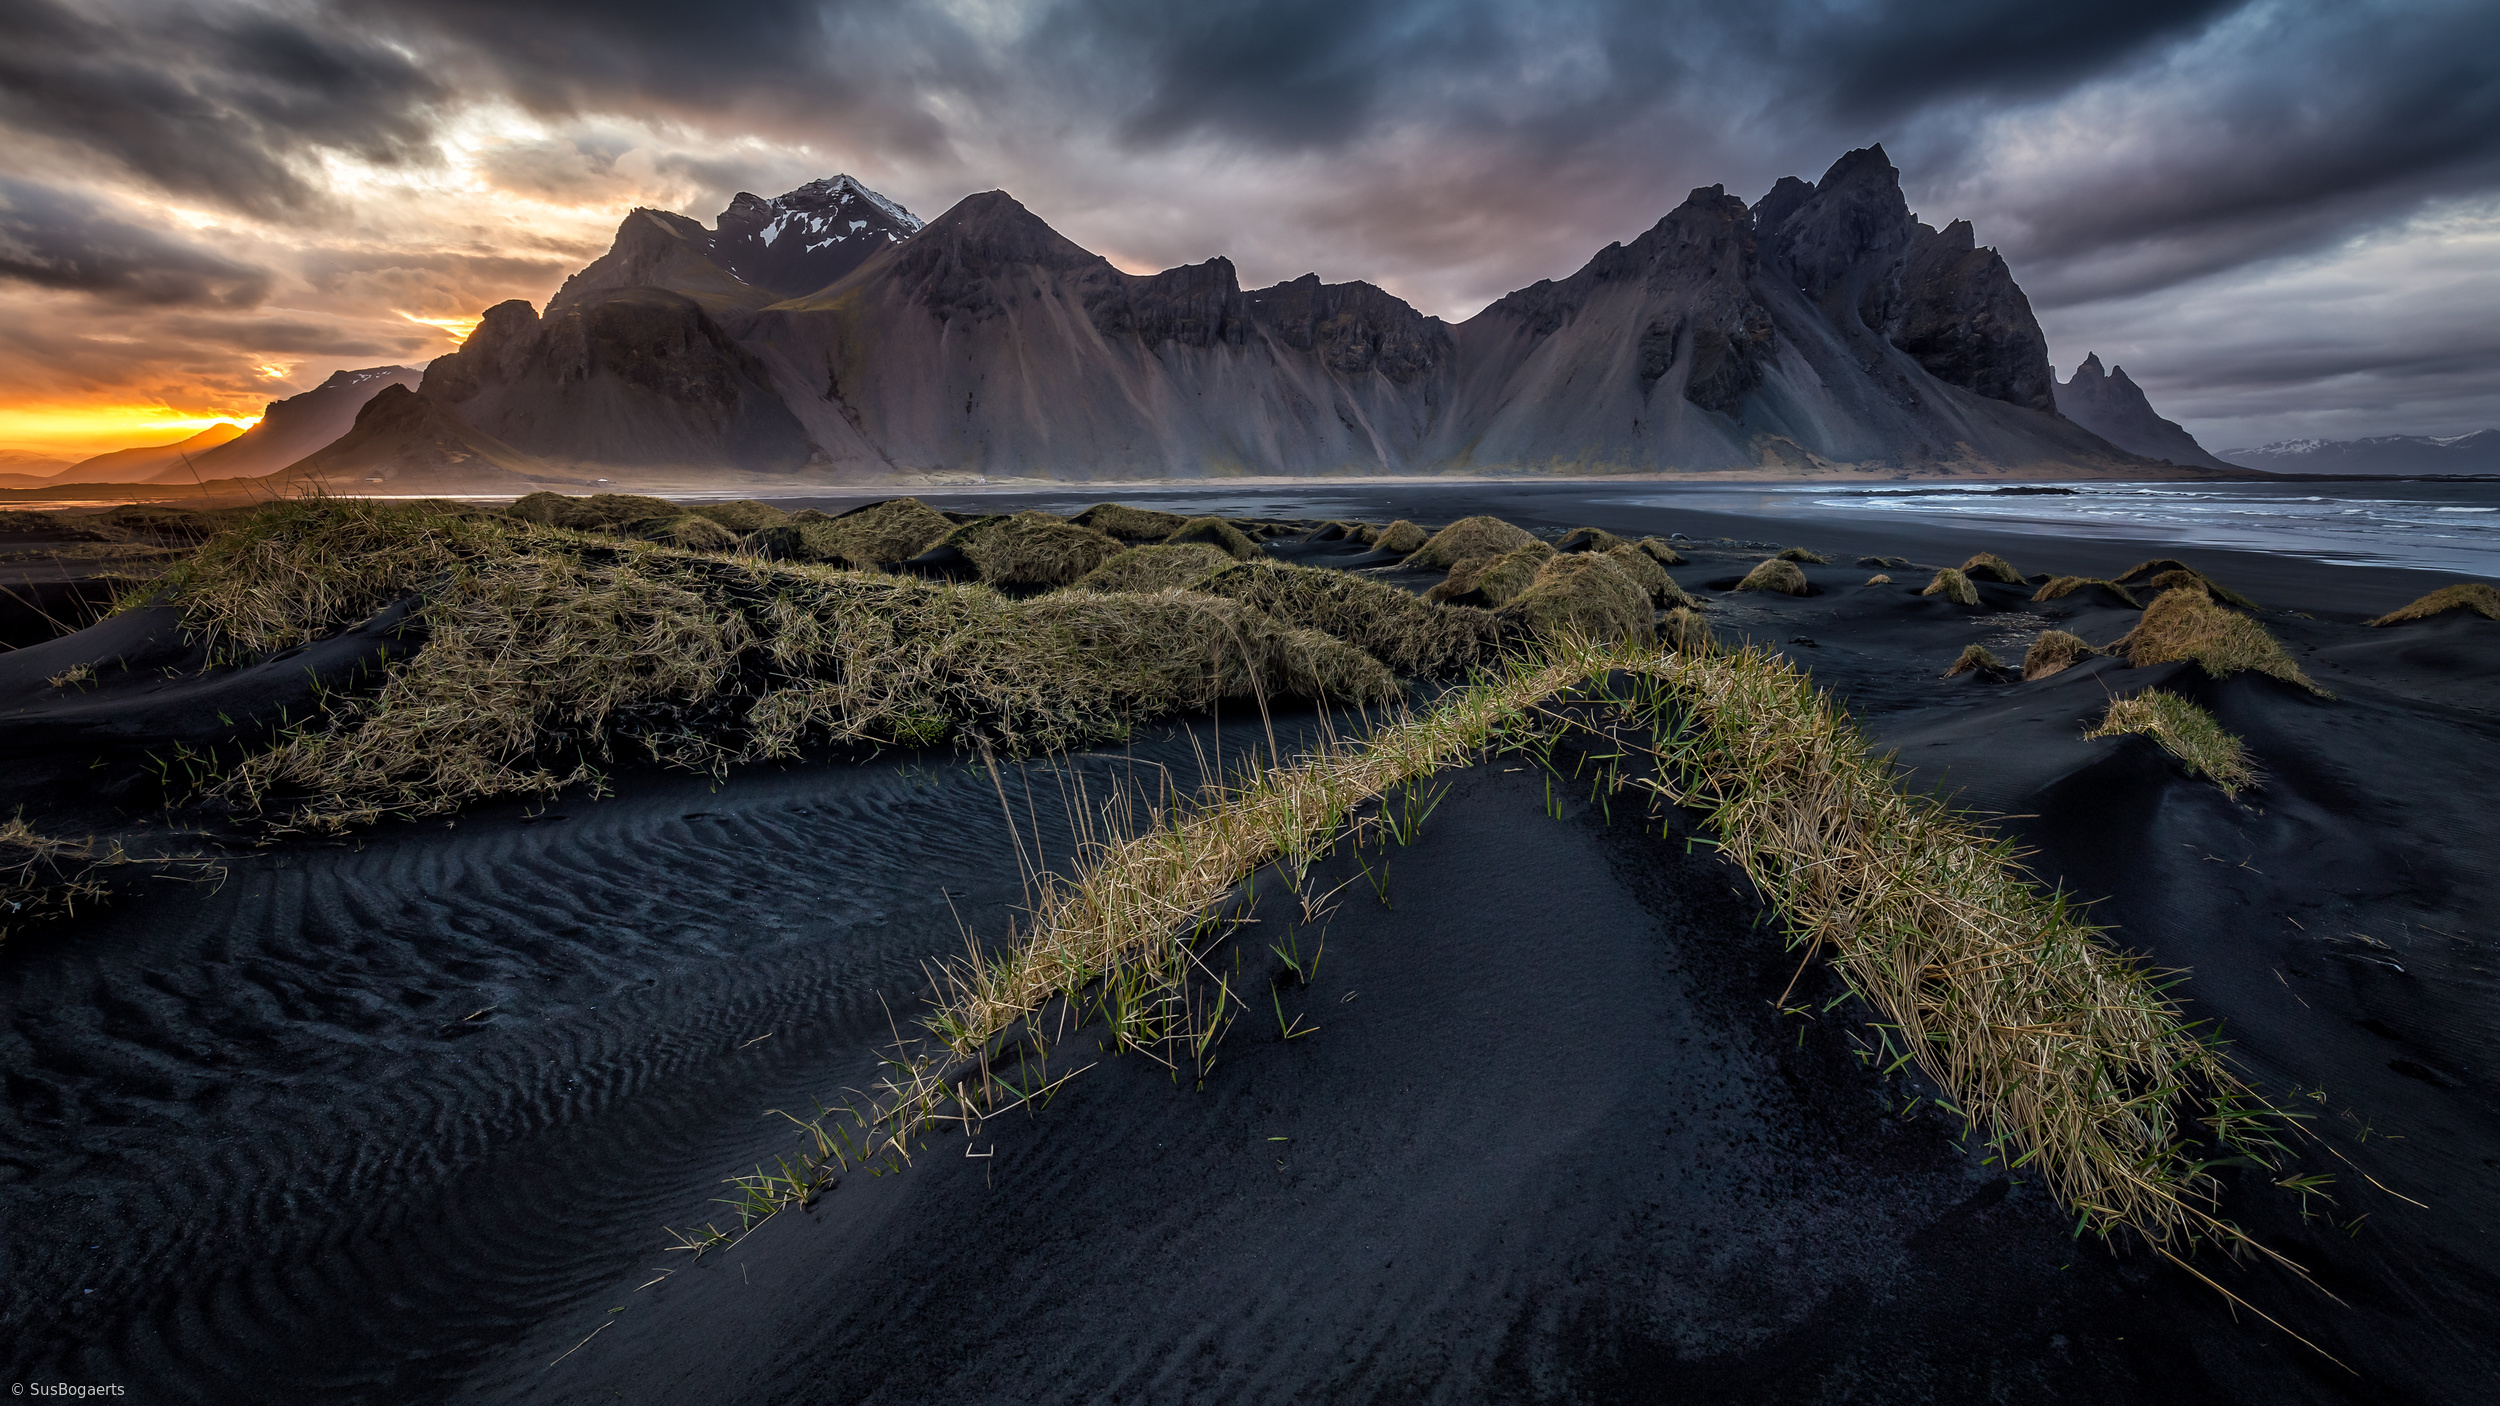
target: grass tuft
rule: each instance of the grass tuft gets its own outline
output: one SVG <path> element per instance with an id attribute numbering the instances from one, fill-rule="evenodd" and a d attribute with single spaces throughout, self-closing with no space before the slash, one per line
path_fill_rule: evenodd
<path id="1" fill-rule="evenodd" d="M 2173 559 L 2154 559 L 2138 563 L 2112 579 L 2119 585 L 2142 584 L 2157 593 L 2185 583 L 2177 578 L 2177 573 L 2182 573 L 2200 583 L 2214 599 L 2243 610 L 2255 611 L 2261 608 L 2255 601 L 2228 588 L 2187 564 Z"/>
<path id="2" fill-rule="evenodd" d="M 1760 563 L 1739 582 L 1735 589 L 1739 591 L 1768 591 L 1803 597 L 1810 593 L 1810 584 L 1800 568 L 1794 562 L 1781 558 L 1773 558 Z"/>
<path id="3" fill-rule="evenodd" d="M 32 830 L 20 816 L 0 823 L 0 940 L 41 923 L 73 917 L 81 904 L 92 906 L 102 903 L 111 891 L 97 876 L 98 869 L 119 861 L 118 853 L 99 860 L 93 842 L 75 843 L 45 837 Z"/>
<path id="4" fill-rule="evenodd" d="M 1377 550 L 1401 556 L 1410 556 L 1425 546 L 1430 539 L 1430 535 L 1422 527 L 1408 520 L 1400 519 L 1374 532 L 1367 530 L 1366 542 Z"/>
<path id="5" fill-rule="evenodd" d="M 1663 567 L 1674 567 L 1688 564 L 1686 559 L 1664 540 L 1653 536 L 1643 538 L 1633 544 L 1636 549 L 1649 556 Z"/>
<path id="6" fill-rule="evenodd" d="M 1679 607 L 1666 612 L 1656 627 L 1661 648 L 1678 653 L 1704 653 L 1717 648 L 1716 639 L 1706 620 L 1692 609 Z"/>
<path id="7" fill-rule="evenodd" d="M 1186 589 L 1207 576 L 1236 564 L 1233 557 L 1221 549 L 1200 542 L 1181 545 L 1151 545 L 1128 548 L 1110 557 L 1074 584 L 1076 588 L 1109 593 L 1147 593 L 1170 589 Z"/>
<path id="8" fill-rule="evenodd" d="M 1800 547 L 1791 546 L 1782 550 L 1778 555 L 1778 559 L 1789 562 L 1822 565 L 1829 565 L 1829 558 L 1822 554 Z"/>
<path id="9" fill-rule="evenodd" d="M 953 547 L 970 563 L 983 583 L 1002 588 L 1053 588 L 1071 585 L 1124 549 L 1115 538 L 1039 511 L 1029 510 L 1012 515 L 980 518 L 957 528 L 930 548 Z"/>
<path id="10" fill-rule="evenodd" d="M 1073 523 L 1128 542 L 1160 542 L 1180 529 L 1190 520 L 1182 515 L 1112 502 L 1103 502 L 1092 506 L 1070 519 Z"/>
<path id="11" fill-rule="evenodd" d="M 2039 586 L 2029 600 L 2038 603 L 2061 599 L 2088 588 L 2097 587 L 2109 593 L 2128 608 L 2141 609 L 2141 604 L 2127 587 L 2113 580 L 2072 576 L 2058 576 Z"/>
<path id="12" fill-rule="evenodd" d="M 1864 584 L 1868 587 L 1893 584 L 1893 579 L 1889 574 L 1878 573 L 1869 577 Z"/>
<path id="13" fill-rule="evenodd" d="M 1554 640 L 1570 637 L 1609 643 L 1650 639 L 1655 616 L 1648 594 L 1619 562 L 1604 554 L 1555 555 L 1543 563 L 1529 587 L 1496 613 L 1505 620 L 1514 621 L 1537 639 Z"/>
<path id="14" fill-rule="evenodd" d="M 2380 627 L 2426 619 L 2451 610 L 2466 609 L 2491 619 L 2500 620 L 2500 590 L 2487 583 L 2470 582 L 2452 585 L 2435 590 L 2392 612 L 2366 622 L 2369 626 Z"/>
<path id="15" fill-rule="evenodd" d="M 2021 675 L 2026 682 L 2052 676 L 2097 653 L 2080 637 L 2065 631 L 2050 629 L 2034 640 L 2024 656 Z"/>
<path id="16" fill-rule="evenodd" d="M 1975 586 L 1968 576 L 1956 568 L 1940 568 L 1929 584 L 1919 593 L 1923 596 L 1942 596 L 1956 605 L 1976 606 L 1981 603 Z"/>
<path id="17" fill-rule="evenodd" d="M 1965 574 L 1975 579 L 1983 578 L 2017 586 L 2026 584 L 2026 579 L 2005 559 L 1993 553 L 1983 552 L 1972 555 L 1959 569 Z"/>
<path id="18" fill-rule="evenodd" d="M 1193 582 L 1189 589 L 1231 599 L 1289 625 L 1315 630 L 1360 648 L 1402 676 L 1446 678 L 1495 661 L 1505 639 L 1502 622 L 1484 609 L 1433 603 L 1387 585 L 1345 572 L 1263 560 L 1233 564 Z"/>
<path id="19" fill-rule="evenodd" d="M 2242 739 L 2224 730 L 2210 713 L 2183 697 L 2157 689 L 2110 701 L 2102 722 L 2083 735 L 2088 739 L 2145 733 L 2186 766 L 2190 775 L 2210 779 L 2230 798 L 2260 783 Z"/>
<path id="20" fill-rule="evenodd" d="M 1236 560 L 1245 560 L 1262 555 L 1259 545 L 1232 523 L 1220 517 L 1207 516 L 1188 519 L 1179 527 L 1162 539 L 1164 545 L 1203 544 L 1218 548 Z"/>
<path id="21" fill-rule="evenodd" d="M 1474 516 L 1461 519 L 1432 535 L 1409 554 L 1404 565 L 1411 568 L 1448 568 L 1469 557 L 1495 557 L 1528 546 L 1537 540 L 1525 530 L 1492 516 Z M 1387 546 L 1384 533 L 1384 550 L 1395 550 Z"/>
<path id="22" fill-rule="evenodd" d="M 1463 601 L 1467 604 L 1497 608 L 1516 598 L 1532 584 L 1544 562 L 1557 555 L 1557 549 L 1541 541 L 1531 541 L 1517 549 L 1495 555 L 1466 557 L 1453 564 L 1446 579 L 1427 590 L 1423 599 L 1436 603 Z"/>
<path id="23" fill-rule="evenodd" d="M 1622 567 L 1648 595 L 1653 605 L 1660 608 L 1700 609 L 1704 603 L 1686 592 L 1654 557 L 1629 543 L 1606 549 L 1602 554 Z"/>
<path id="24" fill-rule="evenodd" d="M 757 500 L 735 500 L 727 502 L 692 506 L 688 511 L 711 520 L 742 535 L 785 524 L 791 520 L 791 513 Z"/>
<path id="25" fill-rule="evenodd" d="M 2149 605 L 2135 629 L 2108 647 L 2111 653 L 2125 652 L 2132 667 L 2193 659 L 2212 677 L 2223 678 L 2238 672 L 2253 671 L 2291 683 L 2323 697 L 2332 697 L 2309 679 L 2263 626 L 2251 618 L 2219 606 L 2199 583 L 2171 588 Z"/>
<path id="26" fill-rule="evenodd" d="M 1974 643 L 1966 647 L 1941 677 L 1950 678 L 1973 672 L 1999 673 L 2004 667 L 2002 662 L 1984 645 Z"/>
<path id="27" fill-rule="evenodd" d="M 626 525 L 623 532 L 638 539 L 692 551 L 721 552 L 735 550 L 739 543 L 738 533 L 709 517 L 685 511 L 672 517 L 643 519 Z"/>
<path id="28" fill-rule="evenodd" d="M 1555 544 L 1556 550 L 1563 553 L 1602 552 L 1629 545 L 1629 541 L 1603 529 L 1591 526 L 1572 529 Z"/>

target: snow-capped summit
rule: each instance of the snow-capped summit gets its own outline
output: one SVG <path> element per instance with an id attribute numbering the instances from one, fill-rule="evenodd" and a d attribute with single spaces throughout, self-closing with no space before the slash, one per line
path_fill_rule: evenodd
<path id="1" fill-rule="evenodd" d="M 876 251 L 911 236 L 925 223 L 906 209 L 843 173 L 768 199 L 741 191 L 718 217 L 707 251 L 713 261 L 749 284 L 786 298 L 810 294 L 841 278 Z"/>
<path id="2" fill-rule="evenodd" d="M 2396 434 L 2345 440 L 2297 438 L 2234 451 L 2228 456 L 2236 463 L 2277 472 L 2344 474 L 2487 474 L 2500 472 L 2500 430 L 2488 429 L 2463 435 L 2439 436 Z"/>

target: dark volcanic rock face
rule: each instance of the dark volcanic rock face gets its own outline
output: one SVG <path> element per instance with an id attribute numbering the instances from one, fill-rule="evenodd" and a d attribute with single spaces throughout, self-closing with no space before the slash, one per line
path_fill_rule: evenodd
<path id="1" fill-rule="evenodd" d="M 1370 283 L 1323 284 L 1315 273 L 1246 295 L 1250 318 L 1273 338 L 1287 347 L 1315 353 L 1333 373 L 1354 377 L 1376 370 L 1394 382 L 1407 383 L 1448 362 L 1453 350 L 1448 326 Z"/>
<path id="2" fill-rule="evenodd" d="M 1996 250 L 1975 248 L 1971 224 L 1957 219 L 1940 232 L 1921 224 L 1903 267 L 1898 292 L 1884 330 L 1893 344 L 1911 355 L 1935 378 L 1990 398 L 2041 411 L 2055 411 L 2054 379 L 2043 336 L 2026 297 Z"/>
<path id="3" fill-rule="evenodd" d="M 995 315 L 1001 310 L 999 282 L 1023 275 L 1087 275 L 1110 285 L 1121 275 L 1104 259 L 1067 240 L 1002 190 L 968 196 L 899 248 L 882 275 L 942 319 L 959 314 L 979 319 Z"/>
<path id="4" fill-rule="evenodd" d="M 2208 453 L 2183 427 L 2158 415 L 2140 388 L 2119 367 L 2105 373 L 2097 354 L 2088 355 L 2069 381 L 2060 384 L 2052 378 L 2056 408 L 2070 419 L 2119 447 L 2146 457 L 2180 464 L 2219 468 L 2234 467 Z"/>
<path id="5" fill-rule="evenodd" d="M 782 297 L 801 297 L 826 287 L 853 271 L 870 256 L 917 233 L 925 223 L 901 206 L 866 188 L 849 175 L 836 175 L 768 200 L 741 191 L 715 221 L 716 231 L 703 243 L 712 260 L 749 284 Z"/>
<path id="6" fill-rule="evenodd" d="M 1144 277 L 1125 275 L 1087 295 L 1086 304 L 1094 325 L 1107 336 L 1134 337 L 1151 348 L 1170 342 L 1194 348 L 1244 344 L 1249 333 L 1248 309 L 1232 262 L 1220 256 L 1200 264 L 1182 266 Z"/>
<path id="7" fill-rule="evenodd" d="M 1797 198 L 1777 223 L 1762 227 L 1763 243 L 1790 272 L 1797 287 L 1839 324 L 1853 315 L 1861 326 L 1880 329 L 1888 319 L 1903 260 L 1915 236 L 1915 224 L 1900 190 L 1897 173 L 1878 146 L 1849 153 L 1833 165 L 1809 197 Z"/>

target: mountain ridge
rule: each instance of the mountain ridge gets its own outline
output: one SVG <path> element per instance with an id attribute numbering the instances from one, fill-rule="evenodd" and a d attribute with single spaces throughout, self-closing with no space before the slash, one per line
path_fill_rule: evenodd
<path id="1" fill-rule="evenodd" d="M 1003 190 L 970 195 L 926 224 L 844 176 L 766 201 L 741 193 L 713 228 L 669 211 L 632 211 L 609 251 L 569 279 L 541 313 L 518 301 L 492 307 L 464 347 L 428 366 L 419 393 L 481 434 L 559 472 L 826 483 L 953 475 L 1096 479 L 1464 473 L 2141 475 L 2168 469 L 2060 414 L 2043 334 L 2010 268 L 1963 220 L 1934 229 L 1912 215 L 1881 145 L 1847 153 L 1815 184 L 1789 176 L 1751 207 L 1719 186 L 1701 187 L 1630 243 L 1609 244 L 1567 278 L 1537 281 L 1453 326 L 1366 282 L 1326 284 L 1313 275 L 1246 290 L 1228 258 L 1133 275 L 1069 240 Z M 811 259 L 766 272 L 755 258 L 790 241 Z"/>
<path id="2" fill-rule="evenodd" d="M 2121 367 L 2104 368 L 2096 353 L 2089 353 L 2066 382 L 2053 382 L 2058 411 L 2114 444 L 2144 457 L 2179 464 L 2225 470 L 2244 467 L 2211 454 L 2182 426 L 2158 415 L 2143 392 Z"/>

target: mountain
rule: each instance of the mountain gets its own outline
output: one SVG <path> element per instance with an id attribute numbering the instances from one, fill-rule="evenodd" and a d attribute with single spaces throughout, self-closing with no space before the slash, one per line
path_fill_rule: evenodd
<path id="1" fill-rule="evenodd" d="M 170 444 L 113 451 L 77 462 L 53 475 L 54 483 L 144 483 L 169 470 L 188 474 L 183 465 L 187 455 L 194 463 L 206 452 L 246 434 L 245 426 L 222 421 L 183 440 Z"/>
<path id="2" fill-rule="evenodd" d="M 72 466 L 72 461 L 30 451 L 16 450 L 0 450 L 0 490 L 36 488 L 42 486 L 56 474 Z"/>
<path id="3" fill-rule="evenodd" d="M 416 387 L 422 374 L 418 369 L 400 366 L 338 371 L 314 390 L 268 404 L 261 420 L 242 434 L 155 475 L 149 482 L 186 484 L 210 479 L 260 477 L 283 469 L 334 441 L 349 430 L 363 405 L 387 386 Z"/>
<path id="4" fill-rule="evenodd" d="M 2500 474 L 2500 430 L 2486 430 L 2465 435 L 2445 437 L 2394 435 L 2343 441 L 2299 439 L 2231 451 L 2230 458 L 2248 466 L 2278 473 L 2317 474 Z"/>
<path id="5" fill-rule="evenodd" d="M 703 241 L 709 259 L 750 285 L 786 298 L 808 295 L 846 275 L 873 254 L 918 232 L 925 222 L 847 175 L 836 175 L 768 200 L 741 191 L 715 221 L 716 231 Z"/>
<path id="6" fill-rule="evenodd" d="M 2104 371 L 2097 354 L 2088 354 L 2068 381 L 2055 384 L 2056 408 L 2070 419 L 2129 452 L 2177 464 L 2227 470 L 2236 467 L 2208 453 L 2183 427 L 2158 415 L 2140 388 L 2119 367 Z"/>
<path id="7" fill-rule="evenodd" d="M 288 482 L 316 485 L 335 493 L 429 494 L 458 491 L 507 491 L 521 494 L 551 486 L 579 486 L 579 481 L 554 474 L 542 462 L 476 430 L 402 383 L 393 382 L 364 402 L 347 433 L 284 471 Z"/>
<path id="8" fill-rule="evenodd" d="M 558 471 L 660 482 L 889 480 L 938 472 L 1085 479 L 1465 472 L 2137 475 L 2166 472 L 2063 416 L 2037 319 L 2003 259 L 1960 220 L 1936 229 L 1913 217 L 1881 147 L 1848 153 L 1815 184 L 1788 177 L 1752 207 L 1718 187 L 1702 188 L 1629 244 L 1610 245 L 1567 279 L 1541 281 L 1452 326 L 1367 283 L 1302 279 L 1245 290 L 1228 259 L 1133 275 L 1069 241 L 1003 191 L 972 195 L 925 225 L 843 176 L 767 201 L 741 194 L 712 229 L 680 214 L 639 209 L 622 221 L 612 249 L 568 280 L 542 313 L 519 300 L 492 307 L 461 349 L 429 365 L 420 393 L 464 426 Z"/>

